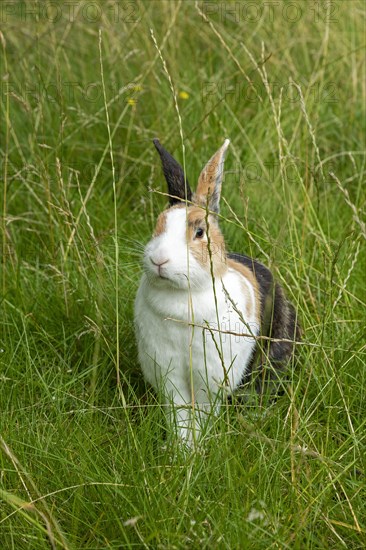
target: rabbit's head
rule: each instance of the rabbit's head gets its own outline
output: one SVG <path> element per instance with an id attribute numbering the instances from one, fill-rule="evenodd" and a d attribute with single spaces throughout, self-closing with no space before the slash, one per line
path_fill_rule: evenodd
<path id="1" fill-rule="evenodd" d="M 160 155 L 164 173 L 168 186 L 170 206 L 159 215 L 154 234 L 144 251 L 144 269 L 150 283 L 162 287 L 181 289 L 202 289 L 211 284 L 212 276 L 221 277 L 227 269 L 224 239 L 218 225 L 219 202 L 223 175 L 224 158 L 229 144 L 228 139 L 208 162 L 200 174 L 196 191 L 193 195 L 181 165 L 161 146 L 156 138 L 154 144 Z"/>

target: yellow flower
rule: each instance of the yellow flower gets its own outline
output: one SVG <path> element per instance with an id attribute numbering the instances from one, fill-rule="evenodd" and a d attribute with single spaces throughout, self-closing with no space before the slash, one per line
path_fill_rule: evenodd
<path id="1" fill-rule="evenodd" d="M 128 98 L 127 101 L 128 105 L 133 106 L 135 106 L 137 104 L 137 100 L 133 98 Z"/>
<path id="2" fill-rule="evenodd" d="M 189 94 L 185 91 L 180 91 L 179 93 L 179 97 L 182 99 L 187 100 L 189 98 Z"/>
<path id="3" fill-rule="evenodd" d="M 133 90 L 137 92 L 138 92 L 142 90 L 142 86 L 140 84 L 136 84 L 133 86 Z"/>

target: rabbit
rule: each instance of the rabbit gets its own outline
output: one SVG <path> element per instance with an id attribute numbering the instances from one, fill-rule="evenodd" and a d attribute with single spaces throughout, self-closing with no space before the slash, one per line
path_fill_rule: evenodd
<path id="1" fill-rule="evenodd" d="M 168 411 L 168 423 L 174 427 L 182 443 L 191 446 L 199 440 L 203 428 L 212 414 L 216 415 L 225 396 L 230 397 L 250 377 L 256 363 L 260 363 L 259 372 L 269 360 L 274 372 L 285 367 L 292 358 L 295 340 L 299 337 L 299 327 L 294 307 L 286 298 L 282 289 L 273 279 L 271 272 L 258 261 L 244 255 L 226 252 L 224 238 L 219 227 L 218 219 L 224 160 L 230 142 L 227 138 L 201 171 L 195 194 L 191 190 L 181 165 L 163 148 L 158 139 L 153 139 L 154 144 L 160 156 L 169 194 L 169 207 L 158 216 L 154 233 L 144 250 L 143 273 L 135 300 L 135 326 L 139 360 L 144 377 L 162 397 Z M 261 391 L 264 376 L 258 376 L 257 389 Z"/>

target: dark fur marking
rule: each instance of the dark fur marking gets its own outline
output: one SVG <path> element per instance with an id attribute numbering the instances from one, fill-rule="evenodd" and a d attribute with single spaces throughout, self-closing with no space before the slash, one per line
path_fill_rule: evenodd
<path id="1" fill-rule="evenodd" d="M 187 179 L 185 179 L 183 168 L 181 166 L 167 150 L 160 144 L 159 140 L 155 138 L 153 142 L 160 156 L 164 175 L 167 182 L 168 186 L 170 204 L 173 205 L 185 200 L 191 201 L 192 197 L 192 193 Z"/>

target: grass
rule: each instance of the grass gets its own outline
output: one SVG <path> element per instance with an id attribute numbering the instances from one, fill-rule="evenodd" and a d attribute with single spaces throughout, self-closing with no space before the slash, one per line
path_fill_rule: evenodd
<path id="1" fill-rule="evenodd" d="M 362 1 L 296 2 L 277 2 L 254 14 L 253 3 L 173 1 L 76 2 L 73 14 L 63 1 L 45 11 L 45 2 L 26 3 L 38 16 L 30 14 L 19 1 L 2 3 L 1 157 L 2 163 L 1 209 L 0 456 L 0 538 L 2 548 L 24 549 L 63 548 L 73 549 L 136 548 L 361 549 L 366 545 L 365 490 L 365 211 L 365 5 Z M 235 404 L 224 408 L 201 452 L 183 455 L 164 429 L 164 415 L 151 389 L 145 386 L 139 371 L 133 325 L 133 303 L 141 271 L 140 256 L 165 201 L 165 187 L 157 155 L 151 141 L 156 136 L 183 163 L 178 113 L 162 59 L 172 80 L 182 124 L 187 172 L 194 184 L 203 165 L 228 136 L 231 140 L 223 189 L 222 226 L 229 249 L 253 255 L 271 267 L 298 310 L 304 332 L 303 345 L 298 346 L 297 366 L 283 396 L 271 406 Z M 161 51 L 161 60 L 150 29 Z"/>

